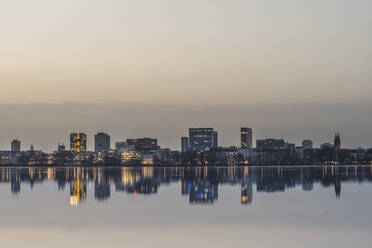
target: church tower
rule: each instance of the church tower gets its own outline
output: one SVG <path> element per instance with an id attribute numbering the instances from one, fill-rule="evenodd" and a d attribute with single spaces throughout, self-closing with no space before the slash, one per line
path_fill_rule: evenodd
<path id="1" fill-rule="evenodd" d="M 334 144 L 336 149 L 341 149 L 341 143 L 340 134 L 338 133 L 335 134 Z"/>

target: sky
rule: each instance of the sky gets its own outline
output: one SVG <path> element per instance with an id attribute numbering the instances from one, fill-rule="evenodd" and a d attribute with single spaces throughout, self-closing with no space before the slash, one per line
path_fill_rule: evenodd
<path id="1" fill-rule="evenodd" d="M 315 115 L 320 106 L 334 106 L 328 111 L 340 113 L 341 108 L 338 104 L 348 109 L 366 104 L 371 108 L 372 76 L 372 34 L 370 30 L 372 23 L 372 2 L 368 0 L 232 0 L 191 0 L 185 1 L 163 0 L 152 1 L 136 0 L 66 0 L 62 1 L 40 0 L 5 0 L 0 2 L 0 107 L 13 105 L 18 110 L 11 115 L 18 117 L 1 124 L 0 149 L 8 146 L 9 140 L 15 136 L 28 138 L 24 143 L 51 143 L 52 139 L 23 134 L 29 121 L 26 116 L 19 117 L 22 112 L 33 116 L 41 114 L 31 111 L 39 104 L 53 105 L 60 109 L 69 104 L 74 104 L 77 110 L 81 104 L 121 107 L 125 102 L 132 106 L 136 102 L 138 108 L 154 105 L 166 108 L 181 106 L 204 109 L 210 106 L 245 106 L 253 111 L 256 106 L 273 106 L 266 111 L 272 113 L 276 106 L 296 107 L 305 105 L 311 107 Z M 332 125 L 323 119 L 316 119 L 320 124 L 307 127 L 294 125 L 293 130 L 312 130 L 314 138 L 320 141 L 327 138 L 318 134 L 317 127 L 321 126 L 332 136 L 338 127 L 333 124 L 353 121 L 357 123 L 342 131 L 359 130 L 359 138 L 351 141 L 359 144 L 372 146 L 366 139 L 370 138 L 369 129 L 359 129 L 368 125 L 353 117 L 367 109 L 354 109 L 355 113 L 342 114 Z M 266 130 L 286 129 L 278 111 L 274 117 L 267 115 L 265 125 L 272 127 L 255 126 L 257 132 L 277 137 L 283 136 L 287 132 L 270 132 Z M 226 112 L 220 111 L 221 118 L 194 120 L 195 124 L 222 127 Z M 71 126 L 82 129 L 76 119 L 69 119 L 71 114 L 61 111 L 61 126 Z M 230 129 L 226 127 L 225 133 L 231 133 L 242 124 L 249 125 L 257 123 L 247 117 Z M 157 132 L 164 123 L 154 122 L 151 136 L 161 136 L 164 132 Z M 129 133 L 130 128 L 123 126 L 121 133 L 114 138 L 135 135 Z M 35 134 L 44 131 L 56 133 L 55 127 L 46 125 Z M 174 134 L 182 120 L 178 118 L 170 129 Z M 150 121 L 169 110 L 159 108 Z M 300 140 L 300 136 L 294 131 L 289 138 Z M 178 141 L 163 142 L 173 147 L 178 146 Z M 21 118 L 25 122 L 24 127 L 15 122 Z M 47 124 L 51 117 L 38 118 Z M 133 124 L 142 121 L 139 117 L 132 119 Z M 55 138 L 63 140 L 69 133 L 64 134 Z M 226 139 L 225 144 L 234 144 L 233 140 Z M 295 112 L 289 119 L 296 119 Z M 92 129 L 108 128 L 104 126 Z M 146 133 L 147 129 L 137 133 Z"/>

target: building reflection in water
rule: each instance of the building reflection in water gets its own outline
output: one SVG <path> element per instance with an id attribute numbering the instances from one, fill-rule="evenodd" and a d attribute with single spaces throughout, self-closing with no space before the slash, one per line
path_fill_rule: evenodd
<path id="1" fill-rule="evenodd" d="M 252 183 L 242 183 L 241 186 L 241 204 L 244 205 L 249 205 L 253 203 L 253 188 Z"/>
<path id="2" fill-rule="evenodd" d="M 199 180 L 201 181 L 195 182 L 190 182 L 189 187 L 189 200 L 190 204 L 213 204 L 218 198 L 218 185 L 207 181 Z"/>
<path id="3" fill-rule="evenodd" d="M 334 194 L 336 198 L 342 197 L 341 186 L 344 182 L 372 183 L 372 166 L 331 166 L 317 167 L 199 167 L 195 168 L 187 167 L 158 168 L 152 167 L 125 167 L 111 168 L 85 167 L 49 168 L 45 167 L 19 168 L 0 168 L 0 184 L 10 184 L 10 191 L 14 194 L 19 194 L 21 190 L 21 184 L 28 184 L 32 190 L 34 184 L 49 181 L 58 184 L 58 190 L 65 191 L 66 182 L 70 187 L 69 201 L 71 205 L 77 205 L 85 201 L 90 193 L 86 190 L 88 184 L 94 185 L 94 198 L 98 201 L 108 200 L 111 195 L 111 186 L 113 185 L 117 194 L 147 195 L 156 194 L 162 185 L 181 184 L 181 195 L 188 197 L 189 204 L 213 204 L 218 201 L 219 189 L 225 185 L 240 185 L 240 200 L 242 205 L 250 205 L 253 201 L 254 184 L 258 193 L 280 193 L 290 188 L 301 187 L 304 192 L 311 192 L 316 184 L 326 188 L 334 188 Z"/>
<path id="4" fill-rule="evenodd" d="M 87 197 L 87 185 L 86 181 L 82 180 L 78 177 L 76 180 L 72 180 L 70 183 L 70 204 L 73 205 L 77 205 L 81 202 L 79 201 L 84 201 Z"/>

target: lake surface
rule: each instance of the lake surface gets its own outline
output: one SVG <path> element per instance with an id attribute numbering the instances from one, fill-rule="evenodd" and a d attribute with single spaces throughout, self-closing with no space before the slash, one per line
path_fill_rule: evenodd
<path id="1" fill-rule="evenodd" d="M 147 167 L 125 168 L 0 168 L 0 235 L 2 247 L 177 247 L 339 247 L 369 247 L 372 242 L 372 166 L 331 166 L 315 167 L 279 167 L 157 168 Z"/>

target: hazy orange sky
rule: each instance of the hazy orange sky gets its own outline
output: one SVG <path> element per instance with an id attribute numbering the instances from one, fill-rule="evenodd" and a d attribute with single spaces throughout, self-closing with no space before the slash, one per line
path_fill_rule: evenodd
<path id="1" fill-rule="evenodd" d="M 7 0 L 0 3 L 0 103 L 19 103 L 42 102 L 47 103 L 80 102 L 134 101 L 139 102 L 215 104 L 243 104 L 261 102 L 304 102 L 367 99 L 371 99 L 372 83 L 372 37 L 371 33 L 372 19 L 372 2 L 368 0 L 253 0 L 191 0 L 185 1 L 163 0 L 152 1 L 136 0 L 67 0 L 61 1 L 39 0 Z"/>

